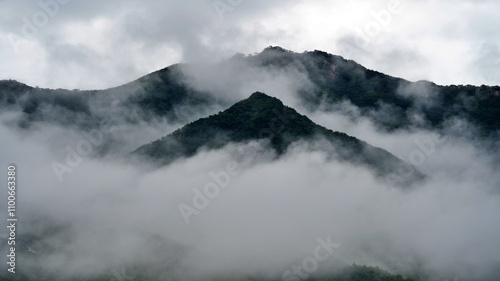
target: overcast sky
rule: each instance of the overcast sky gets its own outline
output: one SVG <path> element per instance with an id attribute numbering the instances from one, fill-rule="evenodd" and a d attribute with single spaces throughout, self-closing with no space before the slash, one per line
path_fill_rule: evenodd
<path id="1" fill-rule="evenodd" d="M 318 49 L 355 60 L 369 68 L 411 80 L 432 80 L 439 84 L 500 84 L 500 0 L 359 0 L 298 0 L 294 1 L 236 0 L 142 1 L 120 0 L 99 1 L 95 0 L 0 0 L 0 79 L 15 79 L 33 86 L 56 88 L 84 89 L 107 88 L 125 83 L 151 72 L 177 62 L 219 61 L 236 53 L 253 54 L 270 45 L 277 45 L 296 52 Z"/>

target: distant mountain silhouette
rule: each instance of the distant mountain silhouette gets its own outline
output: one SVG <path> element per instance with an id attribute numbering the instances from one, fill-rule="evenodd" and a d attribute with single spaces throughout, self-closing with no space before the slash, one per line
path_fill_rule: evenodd
<path id="1" fill-rule="evenodd" d="M 247 99 L 237 103 L 226 110 L 217 114 L 194 122 L 158 140 L 137 149 L 134 154 L 156 162 L 163 166 L 177 159 L 192 156 L 202 149 L 219 149 L 231 143 L 245 143 L 255 140 L 261 140 L 268 141 L 269 145 L 279 156 L 286 152 L 292 143 L 299 141 L 308 141 L 325 140 L 332 145 L 326 151 L 339 160 L 366 166 L 373 170 L 378 176 L 385 176 L 396 171 L 401 165 L 405 165 L 402 161 L 386 151 L 372 146 L 355 138 L 339 132 L 334 132 L 316 124 L 306 117 L 298 113 L 293 109 L 284 105 L 280 100 L 257 91 Z M 404 180 L 405 184 L 423 179 L 423 175 L 417 171 L 413 176 Z"/>
<path id="2" fill-rule="evenodd" d="M 360 109 L 359 114 L 368 118 L 380 129 L 389 131 L 413 128 L 424 128 L 438 131 L 442 129 L 448 120 L 459 117 L 470 121 L 483 137 L 500 135 L 500 86 L 478 86 L 464 85 L 440 86 L 428 81 L 411 82 L 368 69 L 351 60 L 319 51 L 296 53 L 277 47 L 269 47 L 259 54 L 250 56 L 238 55 L 226 61 L 213 65 L 213 71 L 217 71 L 222 65 L 236 61 L 264 70 L 269 69 L 275 71 L 293 69 L 305 75 L 312 84 L 312 88 L 299 91 L 299 100 L 310 110 L 335 110 L 338 103 L 347 101 Z M 49 122 L 84 128 L 94 127 L 117 120 L 119 116 L 110 117 L 111 113 L 96 109 L 100 106 L 110 107 L 116 101 L 130 113 L 122 117 L 125 122 L 134 123 L 160 118 L 182 123 L 193 121 L 186 112 L 209 111 L 217 107 L 228 107 L 232 102 L 216 98 L 217 94 L 198 90 L 188 84 L 184 66 L 196 69 L 197 63 L 186 65 L 176 64 L 152 73 L 119 87 L 103 90 L 84 91 L 59 89 L 55 90 L 34 88 L 15 81 L 0 81 L 0 109 L 7 110 L 21 109 L 22 115 L 20 126 L 25 127 L 37 122 Z M 254 78 L 248 76 L 248 81 L 252 82 Z M 45 114 L 50 110 L 52 114 Z"/>

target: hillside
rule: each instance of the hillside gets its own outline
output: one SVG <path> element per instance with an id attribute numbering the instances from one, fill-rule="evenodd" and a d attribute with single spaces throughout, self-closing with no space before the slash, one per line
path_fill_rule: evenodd
<path id="1" fill-rule="evenodd" d="M 286 106 L 279 100 L 257 91 L 247 99 L 237 103 L 226 110 L 217 114 L 191 123 L 167 136 L 137 149 L 134 154 L 150 159 L 162 165 L 166 165 L 179 158 L 193 156 L 201 149 L 219 149 L 231 143 L 245 143 L 255 140 L 265 140 L 278 156 L 284 154 L 292 143 L 300 141 L 312 142 L 320 140 L 327 140 L 330 144 L 328 153 L 336 159 L 354 164 L 367 166 L 380 176 L 386 176 L 405 163 L 386 151 L 372 146 L 355 138 L 339 132 L 334 132 L 316 124 L 306 117 L 298 113 L 293 109 Z M 418 171 L 404 183 L 408 183 L 424 178 Z"/>
<path id="2" fill-rule="evenodd" d="M 311 111 L 323 110 L 333 112 L 345 101 L 359 109 L 359 114 L 371 120 L 379 129 L 389 131 L 419 128 L 441 131 L 447 122 L 459 118 L 465 119 L 475 126 L 482 137 L 497 136 L 500 128 L 500 86 L 484 86 L 460 85 L 440 86 L 428 81 L 411 82 L 368 69 L 353 61 L 320 51 L 296 53 L 277 47 L 269 47 L 259 54 L 247 56 L 236 56 L 226 61 L 212 65 L 210 68 L 213 73 L 219 72 L 229 65 L 234 65 L 233 73 L 244 72 L 244 67 L 251 67 L 261 71 L 271 70 L 286 73 L 288 69 L 304 75 L 313 86 L 298 91 L 298 97 L 304 106 Z M 19 126 L 26 127 L 39 122 L 46 122 L 83 129 L 100 127 L 104 124 L 114 124 L 118 121 L 132 124 L 166 118 L 169 122 L 185 123 L 195 121 L 190 116 L 194 112 L 213 112 L 213 108 L 230 106 L 231 102 L 226 99 L 218 97 L 220 93 L 198 89 L 190 83 L 190 69 L 196 69 L 201 65 L 193 64 L 176 64 L 146 75 L 122 86 L 103 90 L 84 91 L 59 89 L 55 90 L 31 87 L 15 81 L 0 81 L 0 109 L 7 111 L 18 110 L 22 112 Z M 116 104 L 120 105 L 120 114 L 109 112 L 109 108 Z M 258 82 L 254 76 L 244 77 L 244 82 L 250 84 Z M 78 120 L 68 123 L 68 119 Z"/>

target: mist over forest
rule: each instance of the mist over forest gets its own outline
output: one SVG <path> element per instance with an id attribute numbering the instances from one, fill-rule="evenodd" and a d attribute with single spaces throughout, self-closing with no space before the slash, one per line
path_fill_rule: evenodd
<path id="1" fill-rule="evenodd" d="M 412 83 L 377 73 L 373 74 L 355 63 L 320 52 L 297 54 L 279 48 L 269 48 L 255 57 L 236 58 L 211 66 L 175 65 L 121 87 L 100 91 L 75 91 L 36 89 L 14 81 L 2 81 L 2 158 L 18 165 L 21 189 L 19 190 L 19 217 L 24 219 L 19 233 L 22 272 L 31 278 L 57 278 L 63 280 L 92 274 L 110 274 L 113 270 L 144 270 L 154 277 L 200 279 L 236 274 L 241 277 L 278 278 L 289 268 L 312 254 L 318 239 L 329 239 L 337 245 L 330 258 L 318 264 L 317 278 L 353 264 L 376 267 L 412 278 L 455 278 L 457 275 L 468 280 L 489 280 L 497 274 L 499 229 L 494 222 L 499 211 L 498 131 L 489 119 L 473 120 L 474 113 L 465 106 L 453 109 L 461 114 L 444 117 L 437 124 L 427 112 L 445 106 L 442 98 L 451 89 L 426 82 Z M 350 135 L 400 159 L 401 163 L 383 171 L 385 174 L 352 159 L 362 152 L 354 152 L 343 158 L 339 152 L 347 151 L 349 142 L 330 142 L 320 137 L 290 139 L 289 144 L 278 152 L 272 144 L 273 138 L 288 133 L 288 137 L 316 123 L 327 129 Z M 380 101 L 378 106 L 323 92 L 321 86 L 343 82 L 321 81 L 322 79 L 343 79 L 329 76 L 311 76 L 311 72 L 320 74 L 324 64 L 336 66 L 340 77 L 366 79 L 360 83 L 382 85 L 397 81 L 387 102 Z M 166 159 L 173 151 L 164 155 L 157 151 L 143 157 L 132 152 L 139 147 L 174 132 L 172 141 L 185 145 L 200 137 L 200 146 L 166 163 L 156 163 L 151 157 Z M 269 115 L 257 122 L 269 104 L 293 108 L 311 118 L 298 113 L 288 113 L 269 136 L 257 133 L 271 126 Z M 233 131 L 241 134 L 249 121 L 258 131 L 238 135 L 238 140 L 224 137 L 211 122 L 242 122 Z M 487 108 L 499 100 L 495 96 L 477 95 L 497 88 L 473 87 L 468 97 L 477 98 L 480 106 Z M 397 186 L 398 180 L 420 172 L 426 179 Z M 467 85 L 453 96 L 457 105 L 467 99 Z M 181 130 L 182 125 L 197 118 L 196 114 L 210 116 Z M 223 109 L 239 99 L 242 105 L 232 111 Z M 209 146 L 208 131 L 213 130 L 216 146 Z M 388 112 L 401 112 L 405 118 L 390 119 Z M 244 96 L 253 88 L 266 94 Z M 421 91 L 428 94 L 430 101 L 419 101 Z M 293 114 L 304 117 L 308 121 L 295 121 Z M 198 138 L 191 127 L 201 126 Z M 230 81 L 233 94 L 223 88 Z M 398 108 L 398 102 L 407 103 L 404 111 Z M 209 77 L 217 68 L 218 80 Z M 185 135 L 182 139 L 175 138 L 177 130 Z M 378 153 L 376 165 L 384 165 Z"/>
<path id="2" fill-rule="evenodd" d="M 475 74 L 459 83 L 443 83 L 432 80 L 450 81 L 438 71 L 417 71 L 422 60 L 402 51 L 382 56 L 385 44 L 373 39 L 362 47 L 352 33 L 335 39 L 344 48 L 332 50 L 314 39 L 318 47 L 297 48 L 293 43 L 260 39 L 279 43 L 251 52 L 240 44 L 206 50 L 208 44 L 230 40 L 224 38 L 241 27 L 249 43 L 255 34 L 242 24 L 263 9 L 270 12 L 279 8 L 321 11 L 313 4 L 292 8 L 291 4 L 236 1 L 215 1 L 208 6 L 216 11 L 210 17 L 186 4 L 162 4 L 174 9 L 161 14 L 158 2 L 140 13 L 151 33 L 142 33 L 131 15 L 128 32 L 119 33 L 123 15 L 118 16 L 115 23 L 103 16 L 113 14 L 113 5 L 100 3 L 102 18 L 92 28 L 116 27 L 117 33 L 109 38 L 109 45 L 119 41 L 132 46 L 139 37 L 146 46 L 135 47 L 157 57 L 160 67 L 139 51 L 121 66 L 128 71 L 121 76 L 112 68 L 101 71 L 110 61 L 98 62 L 101 54 L 119 62 L 121 53 L 135 52 L 120 45 L 115 54 L 67 49 L 57 40 L 49 47 L 69 51 L 65 54 L 49 51 L 54 62 L 72 57 L 73 72 L 65 65 L 42 77 L 35 63 L 29 76 L 19 75 L 28 69 L 7 59 L 12 71 L 0 70 L 0 95 L 1 191 L 0 215 L 9 226 L 11 167 L 15 167 L 15 206 L 16 220 L 15 245 L 11 245 L 12 232 L 4 226 L 0 232 L 1 280 L 44 281 L 206 280 L 359 281 L 442 281 L 446 280 L 493 281 L 500 277 L 500 129 L 500 82 L 495 79 L 499 65 L 494 46 L 473 58 L 476 64 L 485 63 L 479 72 L 469 64 L 462 67 Z M 72 23 L 64 29 L 56 22 L 34 35 L 43 36 L 52 29 L 56 38 L 71 38 L 84 50 L 86 41 L 58 30 L 78 32 L 91 10 L 54 0 L 41 2 L 58 11 L 51 20 Z M 239 23 L 235 29 L 225 29 L 211 41 L 191 35 L 204 27 L 214 33 L 222 15 L 225 23 Z M 145 15 L 179 17 L 176 26 L 162 20 L 165 30 L 160 37 Z M 493 1 L 458 1 L 479 6 L 484 14 Z M 178 47 L 165 48 L 159 43 L 171 37 L 178 41 Z M 0 1 L 0 6 L 29 9 L 27 4 Z M 376 1 L 375 11 L 391 11 L 389 4 Z M 124 0 L 124 11 L 135 11 L 138 5 Z M 83 87 L 53 87 L 53 81 Z M 17 41 L 20 51 L 25 52 L 27 42 Z M 404 3 L 401 14 L 417 3 Z M 149 64 L 148 72 L 131 65 Z M 92 43 L 108 42 L 102 37 L 95 37 Z M 417 72 L 409 73 L 407 67 L 414 64 Z M 5 28 L 15 24 L 1 19 Z M 96 73 L 89 74 L 86 67 L 95 67 Z M 338 7 L 353 7 L 339 0 Z M 63 14 L 65 7 L 75 23 Z M 265 31 L 269 19 L 259 25 Z M 392 20 L 398 20 L 399 13 L 392 13 Z M 7 52 L 0 46 L 0 59 Z M 198 21 L 186 16 L 198 15 Z"/>

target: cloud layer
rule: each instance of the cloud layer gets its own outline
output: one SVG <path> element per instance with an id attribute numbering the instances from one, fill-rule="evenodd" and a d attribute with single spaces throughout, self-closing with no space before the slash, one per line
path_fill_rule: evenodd
<path id="1" fill-rule="evenodd" d="M 449 135 L 445 141 L 438 143 L 419 168 L 430 176 L 428 181 L 411 192 L 392 189 L 365 169 L 330 160 L 320 151 L 311 151 L 307 145 L 298 144 L 284 157 L 275 161 L 263 150 L 255 150 L 255 145 L 228 147 L 222 151 L 202 152 L 194 157 L 157 170 L 131 165 L 119 159 L 98 159 L 86 157 L 60 183 L 52 167 L 54 160 L 64 163 L 67 152 L 63 144 L 78 144 L 82 135 L 58 133 L 55 129 L 46 128 L 22 134 L 2 125 L 0 133 L 2 145 L 1 158 L 17 164 L 19 172 L 19 212 L 24 224 L 20 234 L 41 233 L 58 225 L 59 230 L 49 236 L 29 240 L 25 246 L 34 249 L 44 259 L 39 261 L 44 268 L 69 274 L 108 271 L 128 265 L 144 264 L 180 278 L 205 277 L 209 274 L 264 274 L 279 276 L 293 265 L 312 255 L 320 237 L 341 244 L 329 259 L 320 264 L 320 271 L 354 263 L 378 266 L 397 272 L 410 273 L 418 269 L 436 278 L 483 280 L 497 275 L 500 229 L 496 222 L 500 207 L 500 179 L 492 162 L 495 154 L 464 139 Z M 310 118 L 332 129 L 342 129 L 405 159 L 419 148 L 414 141 L 435 136 L 433 132 L 417 131 L 390 134 L 378 132 L 369 120 L 361 119 L 354 123 L 340 114 L 324 114 L 317 112 Z M 238 162 L 237 168 L 217 194 L 205 200 L 209 203 L 189 218 L 188 225 L 180 209 L 181 203 L 195 208 L 194 201 L 207 184 L 219 183 L 210 174 L 221 175 L 234 160 Z M 49 144 L 43 140 L 58 135 L 59 145 Z M 137 133 L 139 128 L 130 127 L 131 134 Z"/>
<path id="2" fill-rule="evenodd" d="M 429 180 L 411 192 L 393 189 L 365 169 L 330 159 L 323 153 L 299 143 L 285 156 L 275 161 L 259 143 L 231 145 L 220 151 L 206 151 L 158 170 L 115 154 L 124 154 L 179 127 L 164 121 L 130 124 L 120 118 L 131 114 L 107 97 L 93 100 L 92 108 L 115 126 L 103 126 L 115 141 L 116 153 L 104 158 L 88 156 L 76 160 L 69 149 L 76 150 L 89 138 L 78 131 L 39 121 L 27 131 L 13 126 L 21 116 L 13 112 L 0 114 L 0 156 L 2 168 L 14 162 L 19 170 L 19 212 L 23 227 L 18 234 L 26 239 L 21 248 L 31 247 L 38 255 L 21 250 L 27 268 L 40 267 L 58 274 L 84 274 L 144 264 L 160 272 L 185 280 L 213 274 L 263 274 L 277 276 L 312 255 L 318 240 L 330 238 L 340 245 L 329 259 L 320 264 L 320 271 L 352 263 L 373 265 L 401 273 L 424 272 L 437 279 L 488 280 L 499 275 L 500 230 L 499 153 L 477 139 L 473 126 L 460 119 L 448 120 L 442 134 L 419 129 L 382 133 L 366 116 L 385 114 L 390 121 L 390 107 L 361 116 L 360 109 L 346 102 L 336 105 L 335 110 L 310 112 L 296 98 L 298 91 L 312 87 L 311 82 L 298 69 L 264 70 L 234 61 L 221 64 L 215 69 L 208 63 L 229 57 L 238 52 L 247 54 L 257 52 L 270 45 L 279 45 L 297 52 L 319 49 L 353 59 L 370 68 L 412 80 L 428 79 L 443 84 L 499 84 L 499 28 L 495 13 L 500 7 L 498 1 L 325 1 L 219 1 L 197 0 L 180 3 L 169 1 L 18 1 L 0 0 L 0 61 L 0 78 L 13 78 L 35 86 L 91 89 L 115 86 L 179 61 L 201 63 L 196 69 L 185 65 L 186 82 L 196 90 L 207 91 L 229 104 L 247 97 L 253 92 L 260 91 L 279 98 L 320 125 L 349 134 L 388 151 L 409 162 L 417 152 L 425 157 L 417 168 L 429 176 Z M 229 179 L 213 198 L 201 199 L 203 208 L 196 208 L 188 223 L 180 208 L 182 204 L 193 207 L 200 190 L 210 184 L 219 184 L 213 175 L 230 174 Z M 429 88 L 422 83 L 400 89 L 401 96 L 418 95 L 420 107 L 428 106 Z M 60 179 L 54 169 L 54 162 L 68 165 L 72 161 L 71 169 Z M 418 144 L 435 139 L 432 149 Z M 235 160 L 238 164 L 235 172 L 227 172 Z M 91 147 L 92 152 L 103 149 L 100 143 Z M 0 182 L 6 182 L 5 173 L 0 172 Z M 220 110 L 216 105 L 207 114 Z M 5 206 L 1 205 L 0 215 L 4 215 Z"/>
<path id="3" fill-rule="evenodd" d="M 500 8 L 498 1 L 400 1 L 396 0 L 358 1 L 225 1 L 196 0 L 184 3 L 169 1 L 105 1 L 90 1 L 45 0 L 41 1 L 1 1 L 0 34 L 3 43 L 0 48 L 0 75 L 2 79 L 12 78 L 35 86 L 57 88 L 80 88 L 85 89 L 104 88 L 122 84 L 153 71 L 178 62 L 216 61 L 239 52 L 247 54 L 258 52 L 270 45 L 279 45 L 297 52 L 319 49 L 353 59 L 370 68 L 412 80 L 428 79 L 441 84 L 500 84 L 498 72 L 499 27 L 495 12 Z"/>

